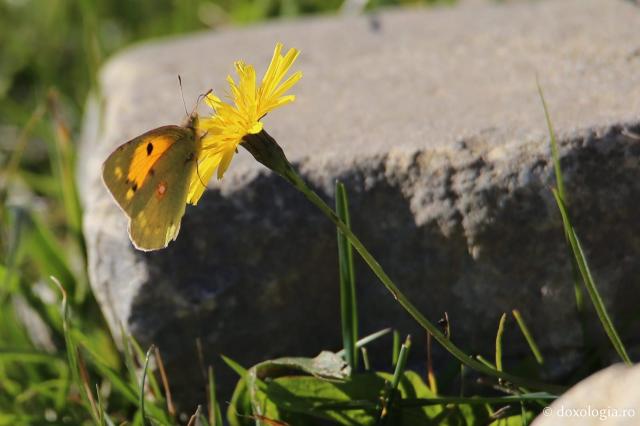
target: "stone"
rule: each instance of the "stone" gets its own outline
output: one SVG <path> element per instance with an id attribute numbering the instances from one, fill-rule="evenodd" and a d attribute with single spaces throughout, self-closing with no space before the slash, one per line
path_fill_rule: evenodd
<path id="1" fill-rule="evenodd" d="M 554 379 L 581 364 L 584 339 L 610 347 L 589 302 L 584 330 L 576 313 L 571 268 L 560 217 L 549 188 L 554 184 L 547 129 L 536 87 L 536 75 L 544 89 L 559 140 L 571 214 L 603 298 L 630 349 L 637 348 L 637 303 L 640 285 L 638 202 L 640 183 L 640 13 L 628 2 L 565 0 L 420 9 L 389 9 L 371 16 L 337 16 L 274 22 L 254 27 L 196 34 L 137 45 L 111 59 L 100 73 L 101 99 L 89 99 L 78 165 L 91 286 L 115 337 L 122 326 L 145 347 L 155 342 L 162 352 L 173 390 L 188 411 L 203 400 L 204 385 L 196 342 L 200 341 L 204 363 L 220 365 L 221 352 L 246 366 L 278 356 L 310 356 L 340 346 L 336 229 L 295 190 L 240 150 L 223 181 L 213 180 L 197 207 L 188 206 L 178 239 L 165 250 L 149 253 L 135 251 L 127 238 L 126 220 L 101 183 L 101 163 L 117 145 L 151 128 L 186 119 L 176 79 L 181 74 L 188 109 L 210 87 L 223 94 L 233 61 L 242 58 L 263 73 L 277 40 L 303 51 L 294 68 L 305 74 L 294 90 L 297 100 L 264 118 L 265 128 L 280 143 L 303 177 L 331 204 L 336 179 L 347 184 L 354 231 L 418 308 L 434 322 L 448 312 L 455 342 L 471 354 L 491 356 L 500 314 L 518 308 L 547 360 L 547 375 Z M 425 335 L 359 260 L 357 278 L 362 335 L 390 326 L 413 335 L 416 349 Z M 507 323 L 504 354 L 515 361 L 531 355 L 514 322 Z M 372 360 L 388 368 L 389 348 L 386 343 L 372 348 Z M 216 370 L 226 390 L 236 377 L 222 365 Z M 438 351 L 436 369 L 451 358 Z"/>
<path id="2" fill-rule="evenodd" d="M 533 422 L 531 426 L 576 425 L 585 426 L 594 425 L 617 426 L 630 425 L 637 425 L 640 414 L 640 365 L 630 367 L 623 364 L 615 364 L 592 375 L 578 383 L 547 407 L 543 411 Z"/>

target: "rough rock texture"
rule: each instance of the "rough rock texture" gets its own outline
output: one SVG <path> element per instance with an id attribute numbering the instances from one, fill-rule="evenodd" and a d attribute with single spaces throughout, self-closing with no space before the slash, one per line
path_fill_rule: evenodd
<path id="1" fill-rule="evenodd" d="M 150 128 L 185 119 L 175 76 L 181 74 L 188 104 L 211 86 L 221 93 L 234 59 L 242 58 L 264 71 L 276 40 L 303 50 L 296 67 L 306 74 L 294 91 L 298 100 L 265 118 L 266 126 L 304 176 L 329 201 L 336 178 L 345 182 L 349 191 L 354 229 L 408 296 L 434 322 L 448 311 L 455 341 L 472 353 L 490 354 L 500 314 L 519 308 L 556 375 L 576 365 L 584 337 L 577 319 L 569 264 L 559 216 L 549 189 L 553 176 L 544 117 L 534 81 L 537 73 L 544 88 L 559 138 L 573 217 L 601 291 L 626 342 L 637 343 L 637 302 L 640 291 L 640 227 L 638 203 L 640 188 L 640 11 L 626 1 L 571 0 L 435 9 L 388 10 L 372 17 L 329 17 L 196 35 L 137 46 L 114 58 L 105 67 L 100 80 L 104 99 L 89 104 L 79 168 L 92 287 L 115 334 L 122 323 L 143 345 L 158 344 L 170 371 L 174 394 L 193 404 L 203 386 L 194 340 L 200 337 L 207 364 L 223 352 L 246 366 L 269 357 L 309 355 L 340 346 L 335 228 L 293 189 L 240 151 L 223 182 L 213 182 L 198 206 L 188 208 L 178 240 L 165 250 L 147 254 L 133 250 L 126 234 L 126 220 L 100 182 L 101 163 L 115 146 Z M 358 270 L 359 299 L 363 334 L 389 326 L 423 336 L 362 264 Z M 524 341 L 511 322 L 504 349 L 513 357 L 529 355 Z M 587 338 L 601 340 L 603 333 L 592 321 Z M 387 361 L 387 349 L 373 360 Z"/>
<path id="2" fill-rule="evenodd" d="M 596 373 L 577 384 L 564 394 L 552 404 L 544 409 L 542 414 L 537 417 L 531 426 L 578 425 L 605 425 L 609 426 L 638 425 L 640 417 L 640 365 L 628 367 L 622 364 L 617 364 Z"/>

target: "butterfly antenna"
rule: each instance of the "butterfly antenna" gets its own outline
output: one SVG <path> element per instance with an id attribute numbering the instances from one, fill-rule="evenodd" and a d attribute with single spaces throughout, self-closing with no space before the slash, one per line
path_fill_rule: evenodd
<path id="1" fill-rule="evenodd" d="M 178 78 L 181 96 L 186 115 L 189 116 L 188 109 L 187 111 L 186 103 L 184 97 L 182 83 L 181 77 L 182 76 L 178 75 Z"/>
<path id="2" fill-rule="evenodd" d="M 213 89 L 209 89 L 208 91 L 204 93 L 199 95 L 198 97 L 192 113 L 196 111 L 200 102 L 205 98 L 211 93 L 213 92 Z"/>

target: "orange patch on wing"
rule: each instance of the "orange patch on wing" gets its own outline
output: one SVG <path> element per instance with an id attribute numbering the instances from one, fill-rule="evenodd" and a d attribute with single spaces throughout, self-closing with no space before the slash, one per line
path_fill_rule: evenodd
<path id="1" fill-rule="evenodd" d="M 176 141 L 174 138 L 167 136 L 161 136 L 159 137 L 153 137 L 145 138 L 134 151 L 132 160 L 127 177 L 130 182 L 137 184 L 138 187 L 142 186 L 144 180 L 155 163 Z"/>
<path id="2" fill-rule="evenodd" d="M 166 182 L 163 181 L 159 183 L 156 188 L 156 197 L 159 199 L 163 198 L 165 195 L 168 188 L 168 186 Z"/>

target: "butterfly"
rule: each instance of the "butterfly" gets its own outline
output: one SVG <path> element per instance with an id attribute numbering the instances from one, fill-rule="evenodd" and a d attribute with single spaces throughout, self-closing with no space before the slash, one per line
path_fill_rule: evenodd
<path id="1" fill-rule="evenodd" d="M 139 250 L 150 251 L 164 248 L 177 237 L 185 209 L 190 183 L 197 171 L 197 162 L 201 149 L 201 139 L 197 130 L 197 115 L 194 111 L 183 126 L 171 125 L 155 128 L 119 146 L 103 163 L 102 176 L 105 185 L 119 206 L 129 218 L 128 232 L 133 245 Z"/>

